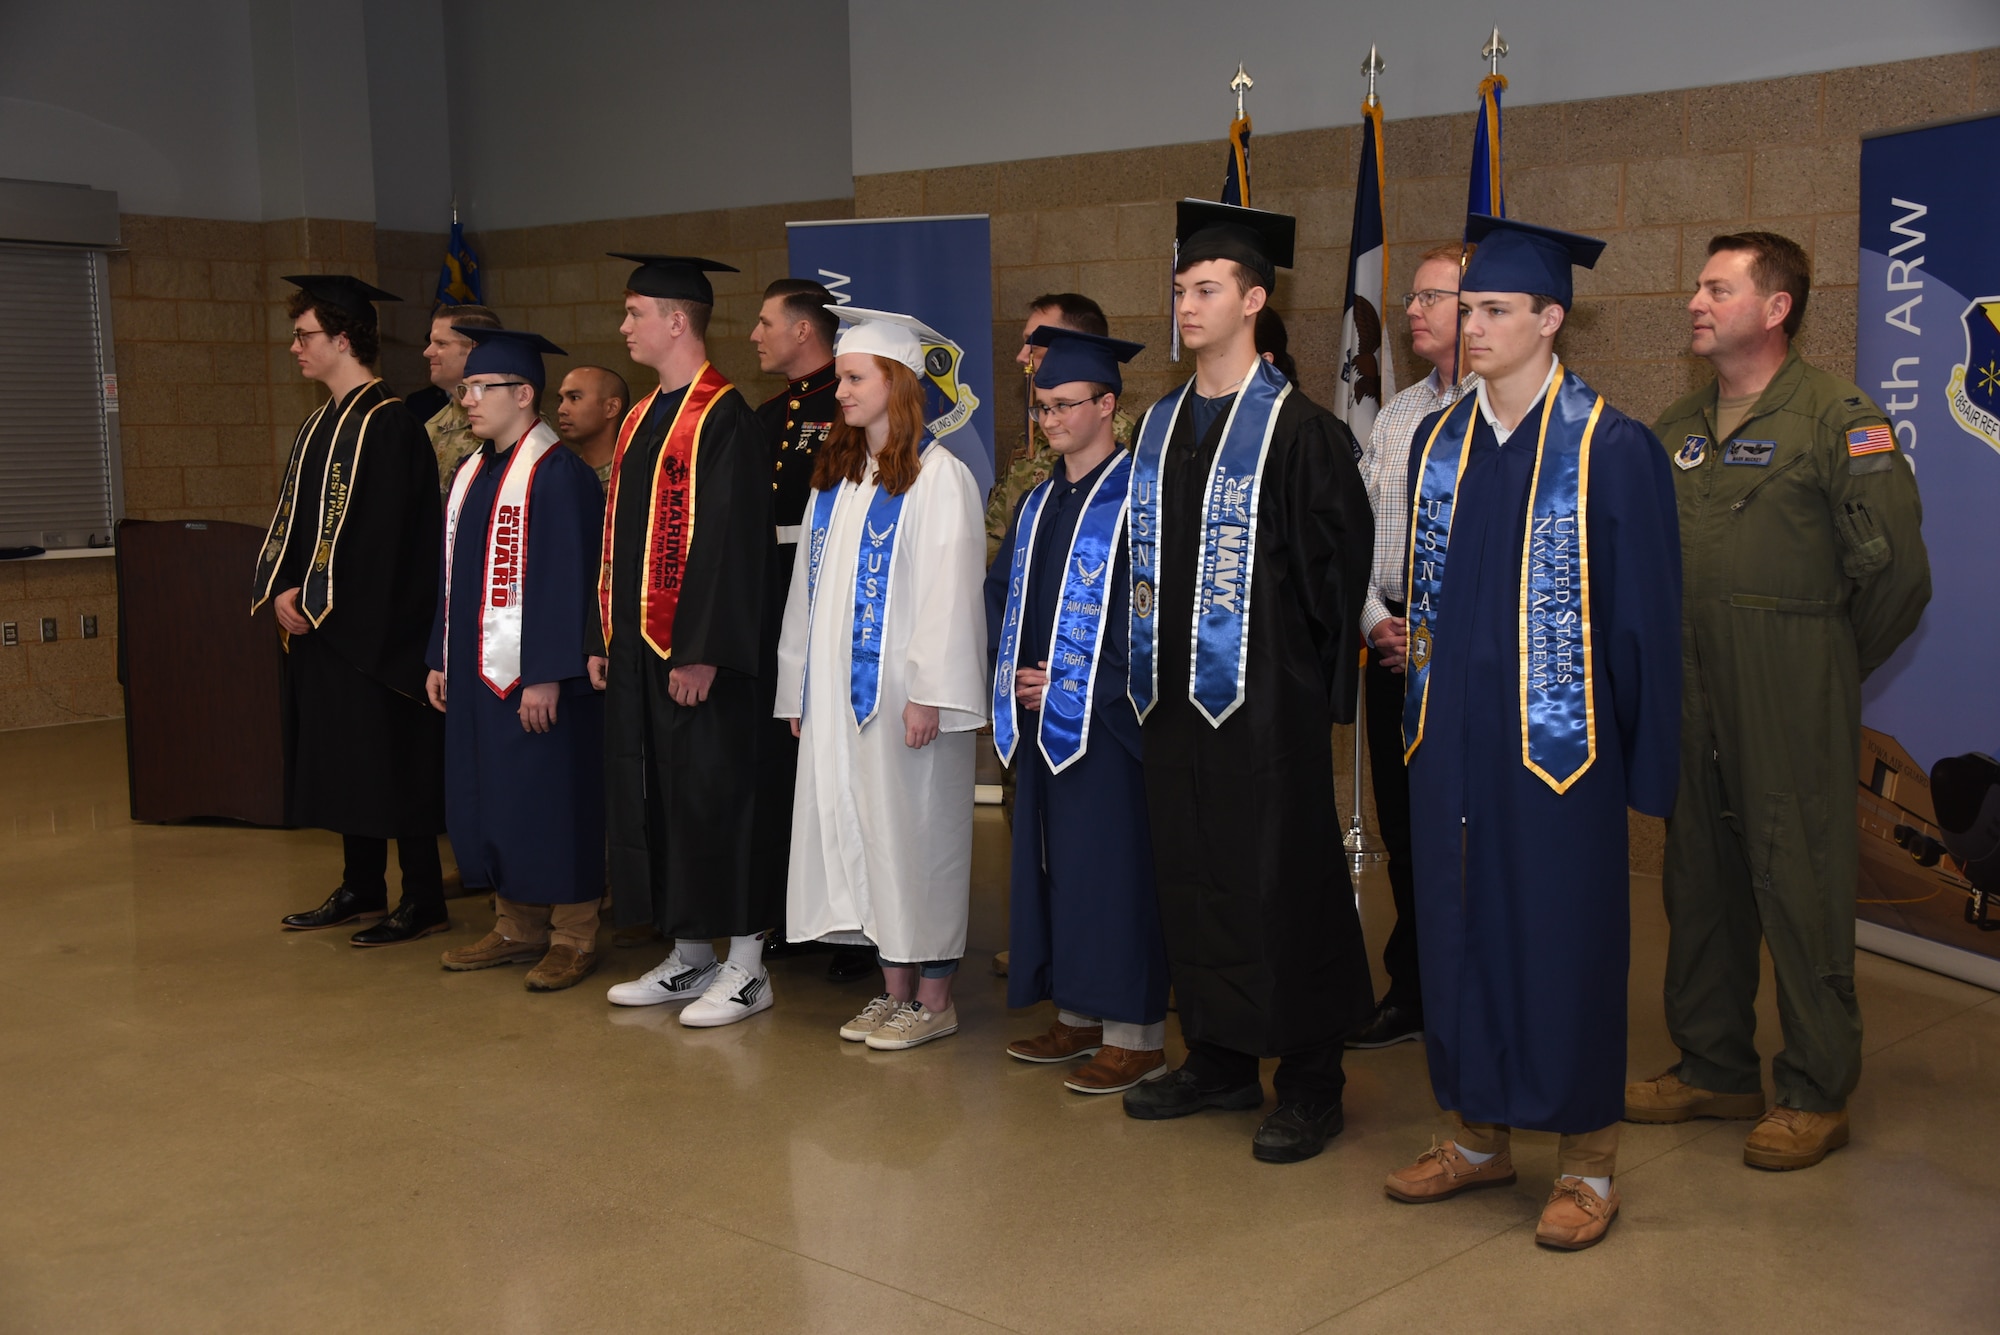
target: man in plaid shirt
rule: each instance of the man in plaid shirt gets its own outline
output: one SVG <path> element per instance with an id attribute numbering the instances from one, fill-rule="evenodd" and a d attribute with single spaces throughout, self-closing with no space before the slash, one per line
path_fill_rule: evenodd
<path id="1" fill-rule="evenodd" d="M 1375 655 L 1366 669 L 1365 722 L 1379 833 L 1387 849 L 1389 875 L 1397 919 L 1383 955 L 1390 986 L 1369 1023 L 1346 1040 L 1349 1048 L 1378 1048 L 1423 1037 L 1423 1008 L 1413 904 L 1409 801 L 1402 733 L 1404 700 L 1405 606 L 1409 524 L 1408 459 L 1413 434 L 1427 416 L 1452 405 L 1476 385 L 1479 377 L 1467 371 L 1455 385 L 1451 378 L 1457 369 L 1460 246 L 1450 244 L 1423 254 L 1404 302 L 1415 353 L 1434 367 L 1425 379 L 1397 394 L 1376 418 L 1361 469 L 1375 517 L 1374 558 L 1360 629 Z"/>

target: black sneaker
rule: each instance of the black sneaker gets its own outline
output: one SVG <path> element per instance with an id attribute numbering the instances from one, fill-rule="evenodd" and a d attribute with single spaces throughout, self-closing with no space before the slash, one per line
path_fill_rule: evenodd
<path id="1" fill-rule="evenodd" d="M 288 915 L 281 919 L 281 925 L 285 930 L 298 931 L 322 930 L 357 921 L 381 918 L 387 913 L 385 892 L 368 895 L 359 894 L 342 884 L 318 907 L 304 912 Z"/>
<path id="2" fill-rule="evenodd" d="M 1422 1041 L 1424 1036 L 1422 1012 L 1403 1006 L 1384 1004 L 1378 1008 L 1370 1020 L 1344 1041 L 1347 1049 L 1377 1049 L 1408 1041 Z"/>
<path id="3" fill-rule="evenodd" d="M 1253 1110 L 1262 1106 L 1263 1092 L 1260 1082 L 1253 1082 L 1237 1087 L 1206 1086 L 1184 1066 L 1161 1078 L 1126 1091 L 1122 1097 L 1127 1116 L 1141 1120 L 1166 1120 L 1187 1116 L 1206 1109 L 1233 1111 Z"/>
<path id="4" fill-rule="evenodd" d="M 1326 1142 L 1344 1129 L 1344 1114 L 1340 1103 L 1318 1106 L 1295 1102 L 1281 1102 L 1262 1123 L 1253 1139 L 1253 1156 L 1260 1161 L 1271 1163 L 1296 1163 L 1315 1157 L 1323 1150 Z"/>

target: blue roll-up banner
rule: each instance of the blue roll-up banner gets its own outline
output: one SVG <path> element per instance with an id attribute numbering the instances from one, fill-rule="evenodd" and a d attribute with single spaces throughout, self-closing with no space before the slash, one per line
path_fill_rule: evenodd
<path id="1" fill-rule="evenodd" d="M 950 339 L 949 345 L 927 346 L 925 384 L 932 434 L 970 468 L 984 495 L 994 482 L 992 395 L 992 292 L 989 218 L 985 215 L 788 222 L 789 274 L 825 283 L 841 304 L 909 314 Z"/>
<path id="2" fill-rule="evenodd" d="M 2000 115 L 1876 135 L 1862 144 L 1856 380 L 1886 411 L 1919 484 L 1935 593 L 1915 634 L 1865 684 L 1857 814 L 1862 832 L 1858 938 L 1862 946 L 1991 987 L 2000 986 L 2000 768 L 1987 759 L 2000 754 L 2000 410 L 2000 171 Z"/>

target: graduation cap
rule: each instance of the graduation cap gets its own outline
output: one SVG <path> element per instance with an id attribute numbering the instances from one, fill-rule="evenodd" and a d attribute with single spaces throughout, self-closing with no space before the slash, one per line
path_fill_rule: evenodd
<path id="1" fill-rule="evenodd" d="M 951 345 L 952 341 L 913 316 L 852 306 L 835 306 L 827 308 L 845 325 L 836 343 L 835 354 L 865 353 L 887 358 L 905 365 L 921 378 L 926 375 L 925 345 Z"/>
<path id="2" fill-rule="evenodd" d="M 374 325 L 378 319 L 372 303 L 378 301 L 401 301 L 399 297 L 350 275 L 342 274 L 303 274 L 283 276 L 283 280 L 307 292 L 316 304 L 331 306 Z"/>
<path id="3" fill-rule="evenodd" d="M 1460 291 L 1524 293 L 1549 297 L 1568 310 L 1573 296 L 1572 265 L 1593 268 L 1606 246 L 1604 240 L 1510 219 L 1475 213 L 1468 216 L 1464 239 L 1478 244 L 1460 280 Z"/>
<path id="4" fill-rule="evenodd" d="M 1029 334 L 1028 343 L 1048 349 L 1033 377 L 1036 387 L 1050 391 L 1060 385 L 1077 382 L 1093 382 L 1108 385 L 1114 393 L 1122 393 L 1122 377 L 1119 366 L 1132 360 L 1144 348 L 1143 344 L 1083 332 L 1052 324 L 1042 324 Z"/>
<path id="5" fill-rule="evenodd" d="M 1196 263 L 1219 259 L 1235 261 L 1249 268 L 1262 279 L 1268 293 L 1275 285 L 1275 269 L 1293 266 L 1296 235 L 1296 220 L 1293 216 L 1196 199 L 1181 199 L 1177 205 L 1177 273 Z"/>
<path id="6" fill-rule="evenodd" d="M 627 288 L 636 294 L 658 298 L 683 300 L 714 305 L 714 292 L 706 274 L 711 272 L 736 273 L 741 271 L 731 265 L 699 257 L 633 253 L 609 252 L 610 256 L 631 261 L 639 266 L 627 280 Z"/>
<path id="7" fill-rule="evenodd" d="M 454 330 L 473 340 L 475 347 L 468 353 L 463 374 L 467 377 L 484 374 L 516 376 L 527 381 L 540 391 L 545 385 L 543 354 L 566 355 L 565 351 L 541 335 L 527 331 L 465 325 L 452 325 Z"/>

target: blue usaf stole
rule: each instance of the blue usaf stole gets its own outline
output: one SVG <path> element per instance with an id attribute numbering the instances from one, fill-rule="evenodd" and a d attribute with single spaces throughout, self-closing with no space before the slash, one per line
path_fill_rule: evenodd
<path id="1" fill-rule="evenodd" d="M 1191 701 L 1214 728 L 1219 726 L 1243 702 L 1261 475 L 1279 411 L 1291 391 L 1285 376 L 1259 357 L 1240 387 L 1230 410 L 1204 492 L 1199 550 L 1195 555 L 1195 587 L 1189 691 Z M 1167 443 L 1192 391 L 1192 380 L 1151 408 L 1141 426 L 1132 464 L 1129 544 L 1132 582 L 1130 620 L 1130 698 L 1143 722 L 1157 698 L 1155 593 L 1161 579 L 1159 478 Z"/>
<path id="2" fill-rule="evenodd" d="M 1519 678 L 1523 764 L 1558 793 L 1564 793 L 1594 762 L 1596 752 L 1586 519 L 1590 446 L 1605 401 L 1580 378 L 1558 364 L 1542 412 L 1521 562 L 1519 605 Z M 1430 675 L 1443 599 L 1452 520 L 1471 436 L 1480 418 L 1479 393 L 1467 395 L 1442 415 L 1423 448 L 1414 500 L 1408 578 L 1409 650 L 1404 725 L 1406 760 L 1415 753 L 1423 737 Z"/>
<path id="3" fill-rule="evenodd" d="M 1119 535 L 1124 522 L 1132 461 L 1122 453 L 1100 476 L 1087 498 L 1068 547 L 1049 656 L 1048 679 L 1037 726 L 1038 744 L 1053 773 L 1061 773 L 1087 750 L 1091 703 Z M 1013 683 L 1020 656 L 1028 580 L 1038 522 L 1056 480 L 1050 477 L 1028 494 L 1017 521 L 992 699 L 996 751 L 1004 765 L 1012 761 L 1019 738 Z"/>
<path id="4" fill-rule="evenodd" d="M 866 515 L 857 563 L 852 605 L 850 683 L 850 701 L 857 730 L 866 726 L 879 710 L 881 686 L 881 655 L 901 512 L 907 493 L 893 496 L 877 484 Z M 837 499 L 843 490 L 859 485 L 844 481 L 829 490 L 815 492 L 810 517 L 810 541 L 808 563 L 808 681 L 810 666 L 811 623 L 817 609 L 817 587 Z M 935 442 L 925 443 L 919 461 L 927 455 Z"/>

